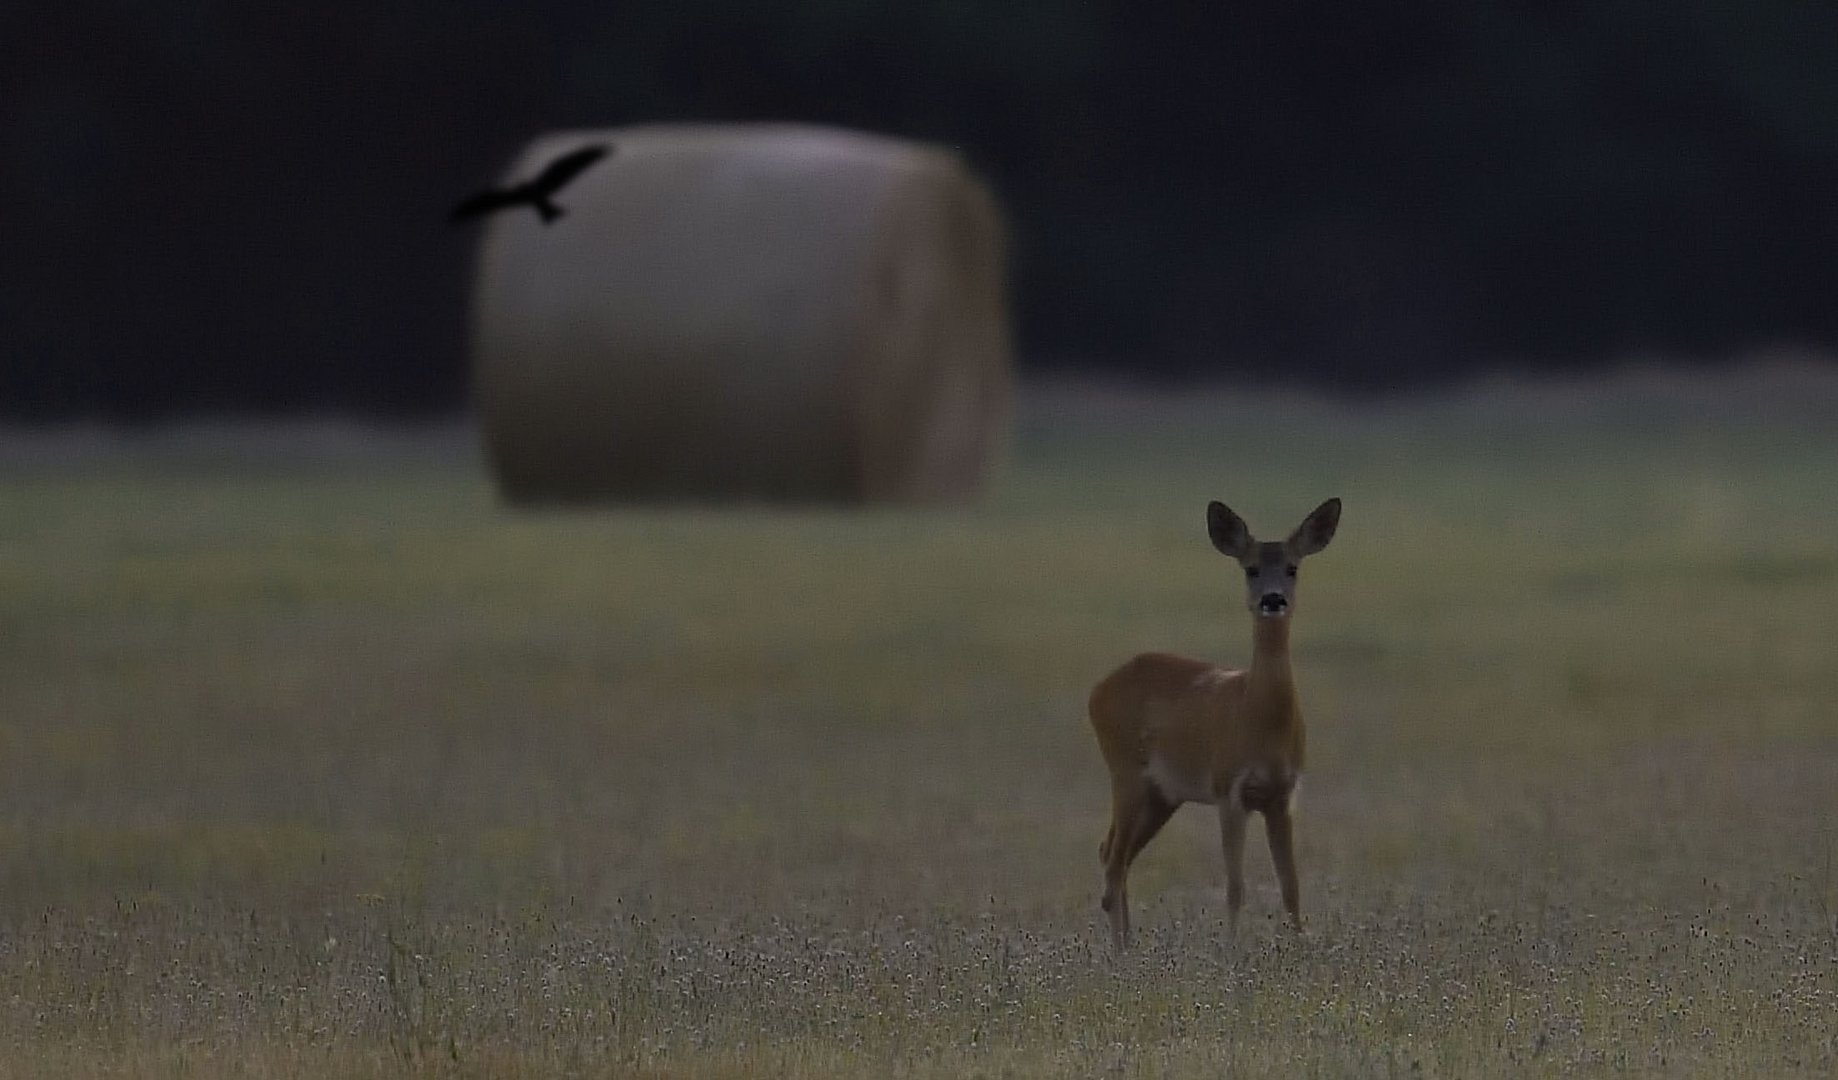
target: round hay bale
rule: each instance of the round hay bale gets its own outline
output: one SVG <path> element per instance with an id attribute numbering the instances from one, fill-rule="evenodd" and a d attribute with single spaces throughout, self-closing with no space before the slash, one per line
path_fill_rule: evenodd
<path id="1" fill-rule="evenodd" d="M 488 451 L 503 493 L 513 502 L 738 498 L 830 502 L 954 502 L 977 494 L 1007 427 L 1012 390 L 1002 219 L 990 193 L 952 152 L 890 138 L 802 126 L 656 126 L 550 134 L 519 154 L 508 174 L 527 177 L 558 155 L 585 142 L 611 142 L 616 152 L 558 193 L 565 215 L 549 226 L 525 210 L 497 214 L 482 238 L 473 301 L 472 347 L 476 395 Z"/>

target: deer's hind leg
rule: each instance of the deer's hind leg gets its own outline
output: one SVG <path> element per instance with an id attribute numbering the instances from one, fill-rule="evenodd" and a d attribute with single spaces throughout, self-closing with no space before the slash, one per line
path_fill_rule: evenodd
<path id="1" fill-rule="evenodd" d="M 1168 822 L 1179 804 L 1168 799 L 1152 785 L 1148 785 L 1143 797 L 1144 803 L 1131 844 L 1127 859 L 1131 865 L 1140 853 Z"/>
<path id="2" fill-rule="evenodd" d="M 1135 793 L 1120 785 L 1114 785 L 1112 821 L 1100 853 L 1104 863 L 1104 889 L 1100 906 L 1108 917 L 1114 945 L 1120 949 L 1127 946 L 1129 923 L 1127 904 L 1127 879 L 1129 839 L 1135 830 L 1138 808 Z"/>
<path id="3" fill-rule="evenodd" d="M 1177 805 L 1149 784 L 1138 779 L 1132 783 L 1116 785 L 1113 791 L 1113 816 L 1109 834 L 1101 851 L 1105 864 L 1105 888 L 1101 906 L 1108 916 L 1114 943 L 1119 950 L 1127 948 L 1130 934 L 1127 891 L 1127 878 L 1130 865 L 1145 846 L 1168 821 Z"/>

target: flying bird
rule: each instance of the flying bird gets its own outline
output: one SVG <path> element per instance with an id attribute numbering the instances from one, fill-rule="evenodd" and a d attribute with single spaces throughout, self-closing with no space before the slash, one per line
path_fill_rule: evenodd
<path id="1" fill-rule="evenodd" d="M 555 159 L 533 178 L 508 187 L 486 189 L 464 200 L 455 207 L 449 217 L 450 221 L 457 222 L 485 215 L 502 209 L 523 205 L 531 206 L 547 225 L 565 212 L 552 201 L 554 196 L 574 178 L 612 151 L 609 145 L 597 144 L 580 147 Z"/>

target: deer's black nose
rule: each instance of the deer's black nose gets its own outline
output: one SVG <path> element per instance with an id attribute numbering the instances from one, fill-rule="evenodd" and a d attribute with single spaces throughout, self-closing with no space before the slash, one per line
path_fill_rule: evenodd
<path id="1" fill-rule="evenodd" d="M 1288 605 L 1287 597 L 1280 593 L 1266 593 L 1259 600 L 1259 610 L 1264 613 L 1275 614 L 1284 612 Z"/>

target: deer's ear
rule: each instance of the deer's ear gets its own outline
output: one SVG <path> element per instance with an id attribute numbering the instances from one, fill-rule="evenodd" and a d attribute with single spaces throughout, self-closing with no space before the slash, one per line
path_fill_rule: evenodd
<path id="1" fill-rule="evenodd" d="M 1296 559 L 1315 554 L 1328 546 L 1336 533 L 1341 511 L 1341 501 L 1337 498 L 1330 498 L 1313 511 L 1288 539 L 1287 544 Z"/>
<path id="2" fill-rule="evenodd" d="M 1211 501 L 1207 509 L 1207 520 L 1209 537 L 1218 551 L 1232 558 L 1242 558 L 1250 549 L 1252 541 L 1248 528 L 1240 517 L 1219 501 Z"/>

